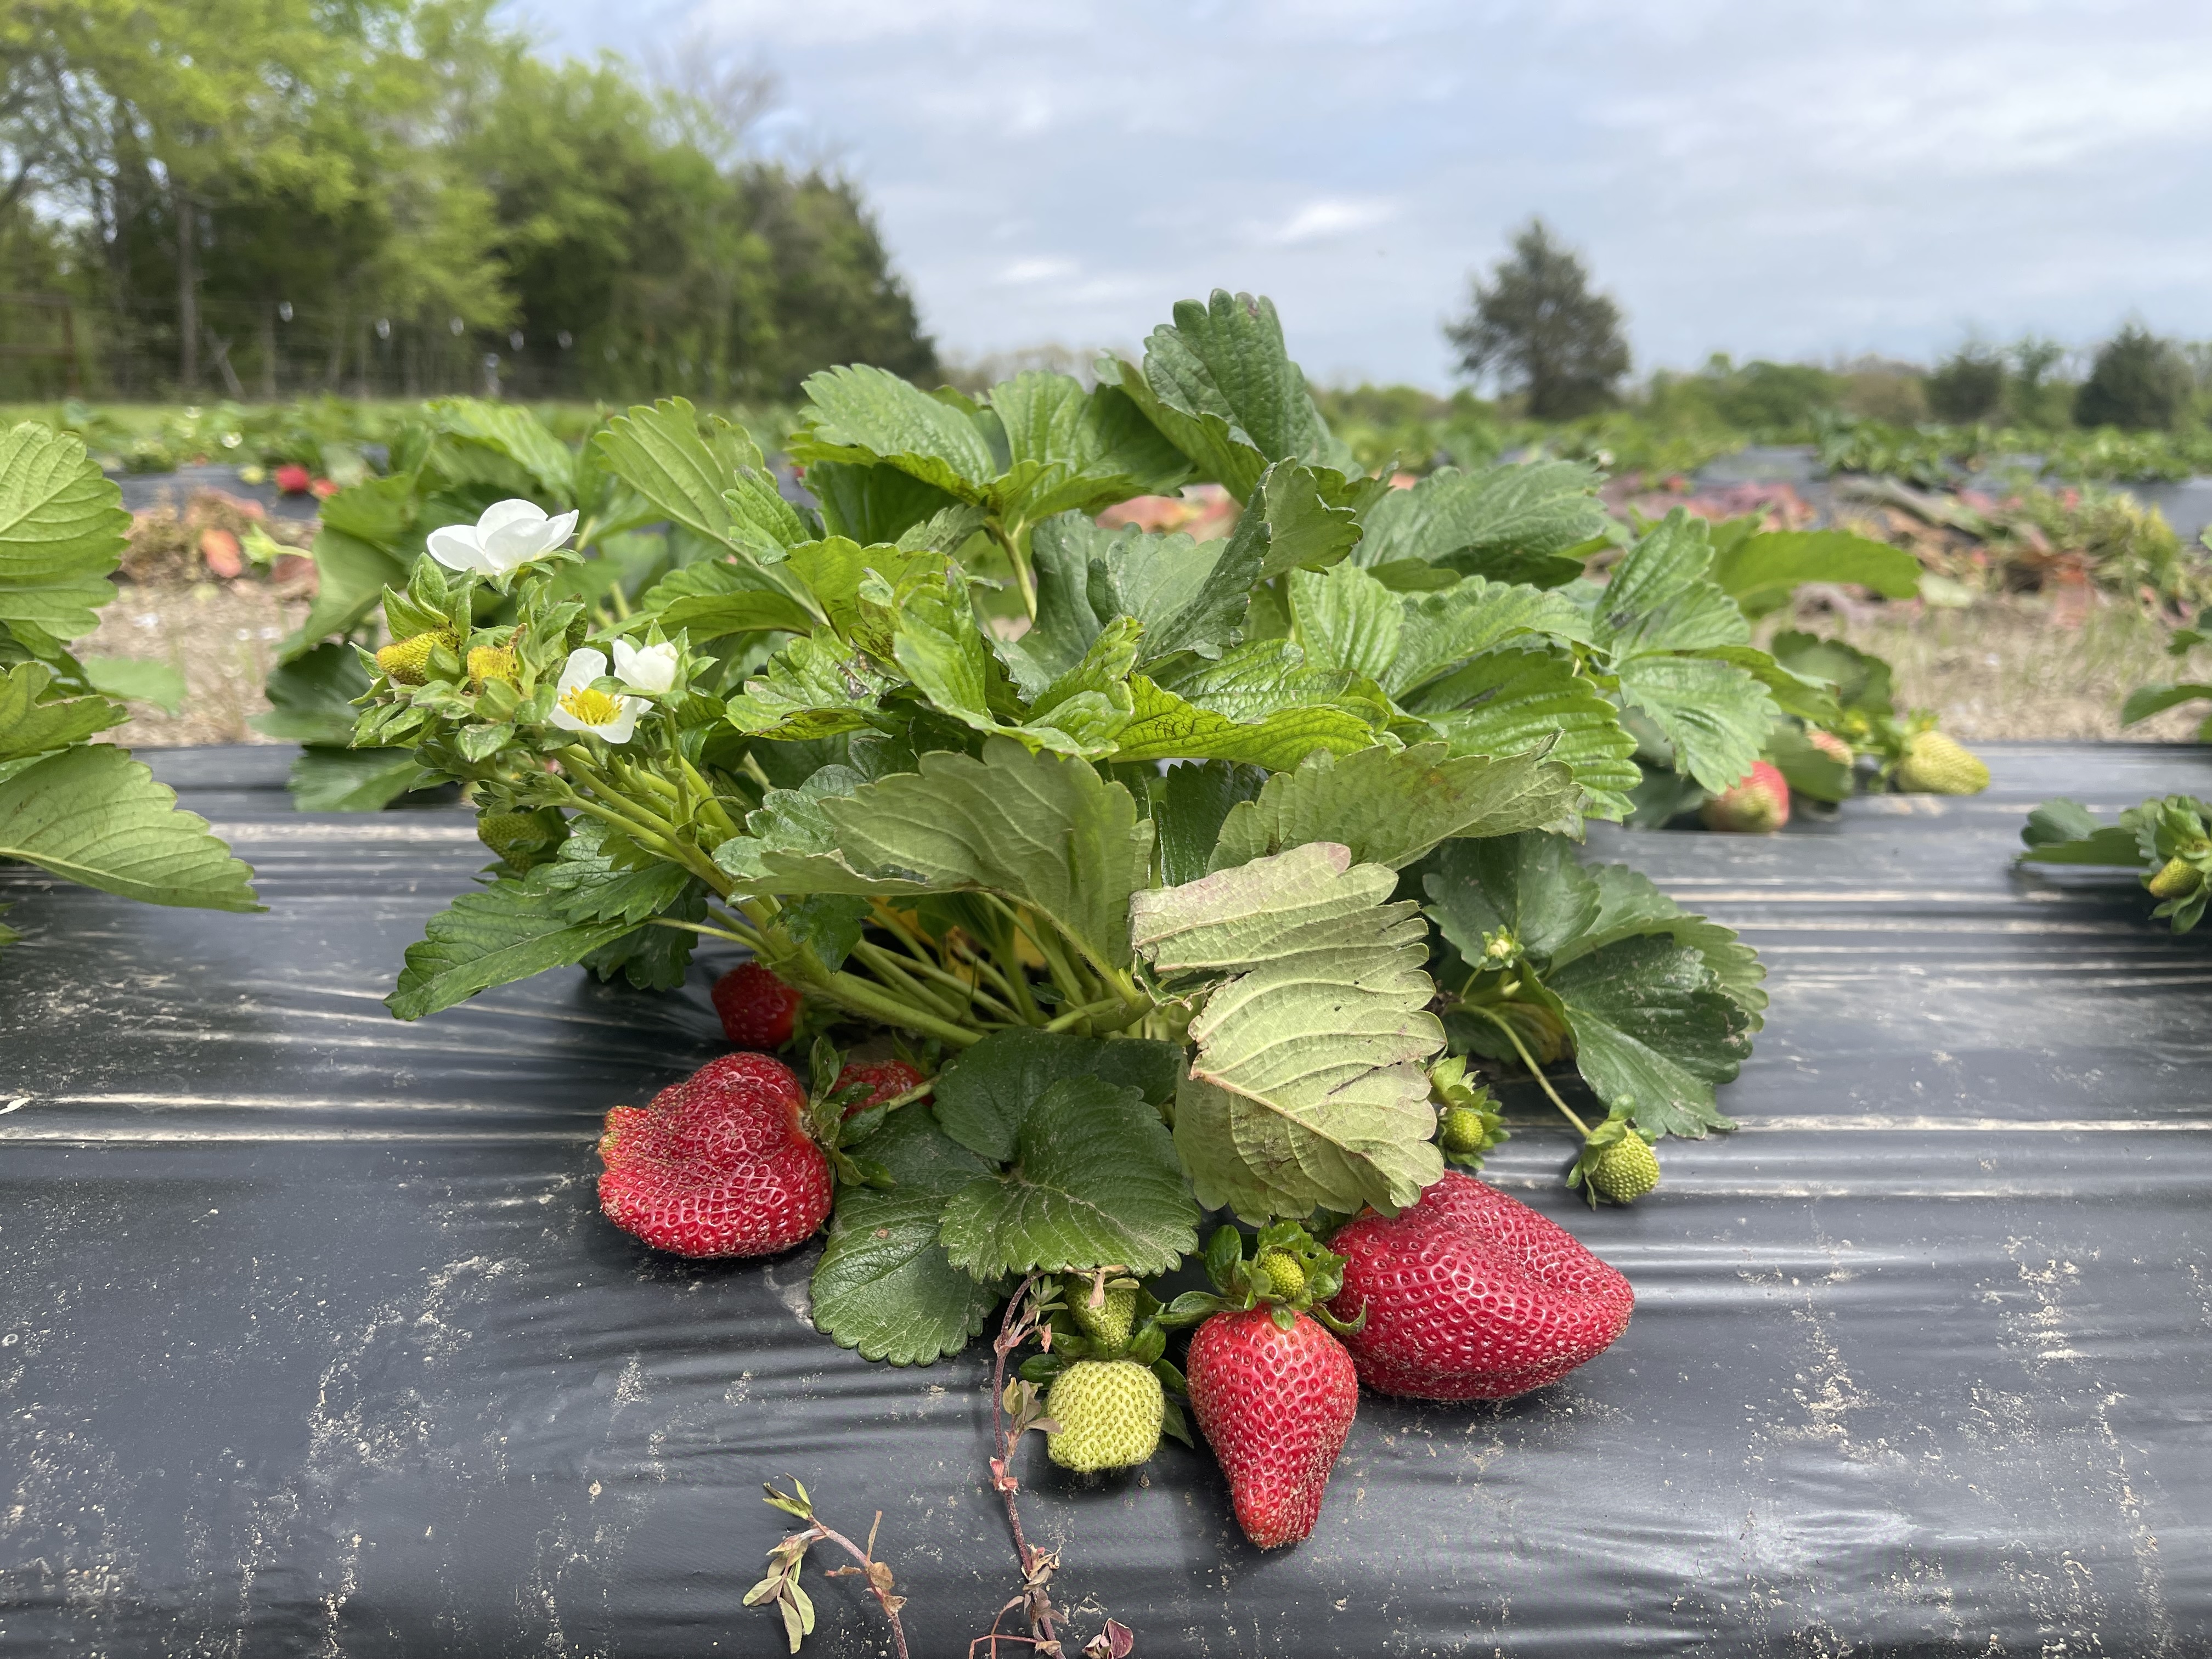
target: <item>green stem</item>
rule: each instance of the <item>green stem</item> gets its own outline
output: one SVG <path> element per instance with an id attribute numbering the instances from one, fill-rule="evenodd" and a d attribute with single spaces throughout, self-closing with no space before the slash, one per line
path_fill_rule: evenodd
<path id="1" fill-rule="evenodd" d="M 1557 1108 L 1587 1140 L 1591 1133 L 1588 1126 L 1563 1100 L 1527 1048 L 1510 1023 L 1486 1006 L 1462 1004 L 1464 1010 L 1486 1018 L 1504 1032 L 1535 1079 Z"/>
<path id="2" fill-rule="evenodd" d="M 849 1010 L 885 1024 L 935 1036 L 962 1049 L 981 1041 L 984 1032 L 954 1024 L 933 1014 L 923 1012 L 896 999 L 888 992 L 857 976 L 834 971 L 819 981 L 809 981 L 810 987 Z"/>
<path id="3" fill-rule="evenodd" d="M 1017 534 L 1008 530 L 994 518 L 988 524 L 990 533 L 1006 552 L 1015 574 L 1018 589 L 1024 602 L 1026 613 L 1033 621 L 1036 615 L 1037 601 L 1035 578 L 1027 560 L 1020 550 Z"/>
<path id="4" fill-rule="evenodd" d="M 912 972 L 917 972 L 951 989 L 965 1000 L 987 1003 L 999 1013 L 1011 1018 L 1016 1018 L 1014 1012 L 996 996 L 979 985 L 960 978 L 918 950 L 902 933 L 893 934 L 906 950 L 908 959 L 892 958 Z"/>
<path id="5" fill-rule="evenodd" d="M 658 926 L 682 931 L 690 931 L 702 936 L 723 939 L 750 948 L 755 940 L 729 930 L 667 917 L 649 918 L 647 925 Z"/>
<path id="6" fill-rule="evenodd" d="M 968 1012 L 907 974 L 892 954 L 864 939 L 854 944 L 851 953 L 871 969 L 877 976 L 920 1006 L 929 1008 L 956 1020 Z"/>
<path id="7" fill-rule="evenodd" d="M 1042 1029 L 1049 1032 L 1060 1031 L 1087 1022 L 1095 1015 L 1119 1012 L 1127 1014 L 1127 1006 L 1120 996 L 1116 995 L 1092 1003 L 1071 1009 L 1045 1024 Z"/>

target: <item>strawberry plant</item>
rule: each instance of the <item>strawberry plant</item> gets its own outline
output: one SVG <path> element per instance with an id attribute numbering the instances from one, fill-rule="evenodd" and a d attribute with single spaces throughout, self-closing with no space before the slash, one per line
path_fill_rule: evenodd
<path id="1" fill-rule="evenodd" d="M 2021 835 L 2028 849 L 2019 855 L 2020 862 L 2139 871 L 2142 884 L 2158 902 L 2152 915 L 2168 920 L 2174 933 L 2189 933 L 2201 919 L 2212 894 L 2212 803 L 2179 795 L 2148 800 L 2119 813 L 2117 823 L 2106 823 L 2079 802 L 2060 798 L 2032 811 Z"/>
<path id="2" fill-rule="evenodd" d="M 76 658 L 67 646 L 94 628 L 97 611 L 116 595 L 110 577 L 125 551 L 130 520 L 117 489 L 76 438 L 26 422 L 0 436 L 0 859 L 26 861 L 60 878 L 147 902 L 237 911 L 258 910 L 248 869 L 124 748 L 88 739 L 127 720 L 126 707 L 100 694 L 98 686 L 124 683 L 110 660 Z M 19 937 L 0 924 L 0 945 Z"/>
<path id="3" fill-rule="evenodd" d="M 319 624 L 349 634 L 380 617 L 389 644 L 299 641 L 303 707 L 352 707 L 351 743 L 469 787 L 494 864 L 413 945 L 388 1006 L 412 1020 L 525 975 L 572 963 L 672 988 L 702 937 L 750 953 L 714 999 L 733 1041 L 811 1045 L 813 1094 L 765 1057 L 738 1057 L 609 1120 L 601 1194 L 610 1216 L 661 1247 L 739 1255 L 783 1249 L 829 1213 L 811 1302 L 819 1328 L 869 1358 L 924 1364 L 969 1344 L 1000 1304 L 999 1459 L 1033 1634 L 1052 1640 L 1048 1555 L 1021 1542 L 1008 1449 L 1031 1427 L 1073 1468 L 1126 1467 L 1181 1419 L 1164 1333 L 1184 1321 L 1146 1287 L 1195 1253 L 1207 1211 L 1258 1230 L 1249 1264 L 1233 1225 L 1214 1234 L 1227 1336 L 1194 1343 L 1190 1399 L 1217 1453 L 1250 1462 L 1255 1540 L 1302 1537 L 1352 1409 L 1351 1363 L 1326 1327 L 1335 1271 L 1309 1228 L 1405 1211 L 1504 1133 L 1476 1068 L 1534 1069 L 1612 1173 L 1587 1185 L 1619 1200 L 1650 1189 L 1620 1146 L 1727 1127 L 1713 1093 L 1741 1065 L 1764 1002 L 1751 951 L 1624 869 L 1584 870 L 1568 839 L 1584 820 L 1631 811 L 1633 708 L 1717 788 L 1749 769 L 1779 711 L 1826 695 L 1754 647 L 1703 522 L 1678 514 L 1638 539 L 1604 585 L 1583 580 L 1583 554 L 1607 532 L 1593 470 L 1568 461 L 1431 474 L 1405 490 L 1362 471 L 1319 416 L 1267 301 L 1218 293 L 1153 333 L 1140 362 L 1103 362 L 1097 385 L 1029 372 L 973 398 L 859 367 L 815 376 L 789 444 L 812 501 L 791 501 L 749 435 L 672 399 L 612 418 L 580 457 L 465 410 L 338 520 Z M 1328 1407 L 1292 1479 L 1229 1405 L 1262 1347 L 1291 1340 Z M 1243 507 L 1225 538 L 1100 527 L 1103 507 L 1191 482 L 1220 483 Z M 655 520 L 687 553 L 635 583 L 609 571 L 617 526 Z M 1591 1128 L 1541 1072 L 1569 1060 L 1612 1117 Z M 1007 1360 L 1030 1340 L 1093 1370 L 1005 1380 Z M 847 1067 L 834 1042 L 901 1042 L 908 1073 Z M 799 1620 L 794 1567 L 761 1592 Z M 533 495 L 485 501 L 522 468 Z"/>

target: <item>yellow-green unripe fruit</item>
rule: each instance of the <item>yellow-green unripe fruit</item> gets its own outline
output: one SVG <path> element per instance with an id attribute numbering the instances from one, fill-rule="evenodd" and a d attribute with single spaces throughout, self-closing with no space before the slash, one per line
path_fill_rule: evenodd
<path id="1" fill-rule="evenodd" d="M 2150 894 L 2162 900 L 2185 896 L 2197 890 L 2203 879 L 2202 872 L 2183 858 L 2177 855 L 2168 860 L 2149 880 L 2148 886 Z"/>
<path id="2" fill-rule="evenodd" d="M 512 686 L 519 684 L 516 653 L 513 647 L 478 647 L 470 650 L 465 662 L 470 680 L 479 686 L 494 680 L 502 681 Z"/>
<path id="3" fill-rule="evenodd" d="M 375 659 L 380 668 L 395 683 L 416 686 L 426 683 L 426 665 L 432 653 L 441 645 L 450 649 L 457 645 L 456 636 L 449 630 L 435 629 L 386 645 L 376 653 Z"/>
<path id="4" fill-rule="evenodd" d="M 1481 1111 L 1471 1107 L 1449 1107 L 1441 1115 L 1439 1143 L 1446 1152 L 1464 1155 L 1480 1152 L 1485 1149 L 1488 1134 L 1488 1123 Z"/>
<path id="5" fill-rule="evenodd" d="M 1660 1183 L 1660 1165 L 1651 1146 L 1632 1129 L 1602 1150 L 1586 1172 L 1586 1178 L 1595 1192 L 1616 1203 L 1627 1204 L 1650 1193 Z"/>
<path id="6" fill-rule="evenodd" d="M 1954 740 L 1940 732 L 1924 731 L 1911 736 L 1895 777 L 1899 787 L 1904 792 L 1958 795 L 1977 794 L 1988 787 L 1990 776 L 1985 763 Z"/>
<path id="7" fill-rule="evenodd" d="M 1047 1414 L 1061 1426 L 1059 1432 L 1048 1434 L 1048 1452 L 1054 1464 L 1083 1474 L 1131 1467 L 1145 1462 L 1158 1449 L 1164 1414 L 1164 1394 L 1159 1381 L 1148 1368 L 1128 1360 L 1084 1360 L 1068 1366 L 1053 1381 L 1046 1398 Z"/>
<path id="8" fill-rule="evenodd" d="M 1254 1263 L 1255 1273 L 1263 1286 L 1275 1297 L 1285 1299 L 1295 1298 L 1306 1290 L 1305 1273 L 1295 1258 L 1285 1251 L 1271 1249 L 1261 1253 Z"/>
<path id="9" fill-rule="evenodd" d="M 559 812 L 551 809 L 526 812 L 489 812 L 480 815 L 477 823 L 477 837 L 485 846 L 515 869 L 526 872 L 550 855 L 560 840 L 563 827 Z"/>
<path id="10" fill-rule="evenodd" d="M 1127 1343 L 1133 1326 L 1136 1295 L 1134 1289 L 1108 1291 L 1102 1307 L 1094 1310 L 1090 1304 L 1088 1290 L 1078 1288 L 1069 1308 L 1079 1329 L 1109 1355 L 1118 1354 Z"/>

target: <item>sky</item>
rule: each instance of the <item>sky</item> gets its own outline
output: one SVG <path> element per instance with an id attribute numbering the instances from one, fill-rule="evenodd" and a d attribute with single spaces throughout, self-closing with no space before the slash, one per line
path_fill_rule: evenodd
<path id="1" fill-rule="evenodd" d="M 963 360 L 1042 344 L 1133 349 L 1177 301 L 1222 287 L 1272 295 L 1296 356 L 1316 381 L 1455 383 L 1441 326 L 1528 216 L 1541 214 L 1624 308 L 1638 369 L 1697 367 L 1711 353 L 1820 362 L 1869 352 L 1931 362 L 1974 334 L 2000 343 L 2033 331 L 2082 347 L 2132 317 L 2185 338 L 2212 337 L 2212 3 L 2191 0 L 518 0 L 506 9 L 550 54 L 714 52 L 773 69 L 783 89 L 757 142 L 792 155 L 830 159 L 860 180 L 941 354 Z"/>

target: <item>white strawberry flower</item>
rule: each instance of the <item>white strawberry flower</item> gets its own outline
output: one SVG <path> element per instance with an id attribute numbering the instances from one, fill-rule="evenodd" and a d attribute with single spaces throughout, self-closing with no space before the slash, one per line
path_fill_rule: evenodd
<path id="1" fill-rule="evenodd" d="M 451 569 L 495 576 L 503 575 L 564 545 L 574 532 L 579 514 L 574 511 L 550 517 L 542 507 L 529 501 L 517 498 L 496 501 L 484 510 L 474 526 L 447 526 L 431 531 L 426 545 L 434 560 Z"/>
<path id="2" fill-rule="evenodd" d="M 596 648 L 582 647 L 571 652 L 556 683 L 556 699 L 550 720 L 560 729 L 595 736 L 611 744 L 625 744 L 632 737 L 638 716 L 652 706 L 646 697 L 611 694 L 598 690 L 593 683 L 607 675 L 607 657 Z"/>
<path id="3" fill-rule="evenodd" d="M 665 641 L 639 647 L 619 637 L 612 642 L 613 675 L 633 690 L 655 696 L 667 693 L 674 684 L 680 660 L 676 645 Z"/>

